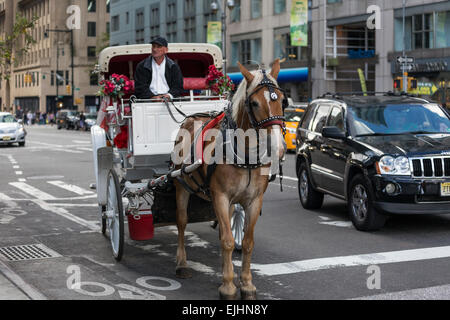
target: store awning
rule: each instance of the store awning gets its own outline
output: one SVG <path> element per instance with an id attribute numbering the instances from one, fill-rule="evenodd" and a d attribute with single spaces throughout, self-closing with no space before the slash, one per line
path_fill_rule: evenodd
<path id="1" fill-rule="evenodd" d="M 303 82 L 308 80 L 308 68 L 290 68 L 288 69 L 281 69 L 277 80 L 279 82 L 277 83 L 298 82 Z M 235 84 L 239 84 L 242 81 L 243 77 L 241 73 L 228 73 L 228 75 Z"/>

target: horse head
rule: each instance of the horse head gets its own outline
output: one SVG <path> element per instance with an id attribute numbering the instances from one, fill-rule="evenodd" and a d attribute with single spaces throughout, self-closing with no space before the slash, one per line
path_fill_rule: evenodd
<path id="1" fill-rule="evenodd" d="M 241 128 L 252 128 L 256 130 L 265 129 L 268 131 L 268 136 L 276 138 L 271 142 L 272 150 L 278 155 L 279 159 L 283 158 L 286 152 L 286 144 L 284 140 L 285 127 L 284 118 L 284 109 L 287 105 L 287 98 L 283 90 L 278 86 L 277 79 L 280 69 L 280 62 L 278 58 L 273 64 L 272 69 L 268 75 L 264 69 L 254 71 L 250 71 L 238 62 L 239 69 L 245 78 L 240 85 L 233 100 L 233 105 L 239 106 L 233 112 L 233 117 L 238 125 L 241 123 Z"/>

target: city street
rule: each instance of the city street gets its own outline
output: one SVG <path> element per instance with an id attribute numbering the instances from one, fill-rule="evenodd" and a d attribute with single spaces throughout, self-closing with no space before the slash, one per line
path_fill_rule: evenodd
<path id="1" fill-rule="evenodd" d="M 187 263 L 194 271 L 192 279 L 179 279 L 175 277 L 175 258 L 177 246 L 177 226 L 155 228 L 154 239 L 141 242 L 129 240 L 126 224 L 126 243 L 123 260 L 118 263 L 112 257 L 110 240 L 101 234 L 95 190 L 90 190 L 89 185 L 95 181 L 90 133 L 86 132 L 59 130 L 55 127 L 34 125 L 26 128 L 28 133 L 25 147 L 11 146 L 0 146 L 0 249 L 15 246 L 35 245 L 32 253 L 42 253 L 42 258 L 27 258 L 21 251 L 16 254 L 17 261 L 11 261 L 0 254 L 0 291 L 6 288 L 19 288 L 23 299 L 80 300 L 86 299 L 115 300 L 145 299 L 150 300 L 214 300 L 219 298 L 218 289 L 221 283 L 221 265 L 219 235 L 208 223 L 188 224 L 186 236 Z M 283 189 L 280 193 L 279 179 L 270 184 L 265 196 L 262 215 L 256 226 L 252 266 L 253 277 L 259 300 L 327 299 L 450 299 L 450 216 L 393 216 L 381 231 L 366 233 L 355 230 L 347 216 L 346 203 L 327 196 L 322 209 L 315 211 L 303 210 L 298 196 L 294 154 L 288 154 L 284 170 Z M 241 255 L 235 250 L 233 257 L 236 272 L 239 276 Z M 71 285 L 81 280 L 81 287 Z"/>

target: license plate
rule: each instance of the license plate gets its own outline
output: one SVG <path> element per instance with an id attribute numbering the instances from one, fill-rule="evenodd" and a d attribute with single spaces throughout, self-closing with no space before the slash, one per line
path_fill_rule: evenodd
<path id="1" fill-rule="evenodd" d="M 11 139 L 11 137 L 5 136 L 3 138 L 4 141 L 10 141 Z"/>
<path id="2" fill-rule="evenodd" d="M 450 196 L 450 182 L 445 182 L 447 183 L 441 183 L 441 196 Z"/>

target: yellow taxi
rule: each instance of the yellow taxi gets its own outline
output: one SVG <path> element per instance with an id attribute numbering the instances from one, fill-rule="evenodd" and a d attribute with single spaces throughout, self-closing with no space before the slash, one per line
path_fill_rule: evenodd
<path id="1" fill-rule="evenodd" d="M 285 109 L 285 115 L 286 131 L 285 140 L 287 147 L 288 152 L 291 151 L 295 151 L 296 147 L 296 130 L 300 121 L 302 118 L 306 109 L 307 105 L 301 106 L 290 107 Z"/>

